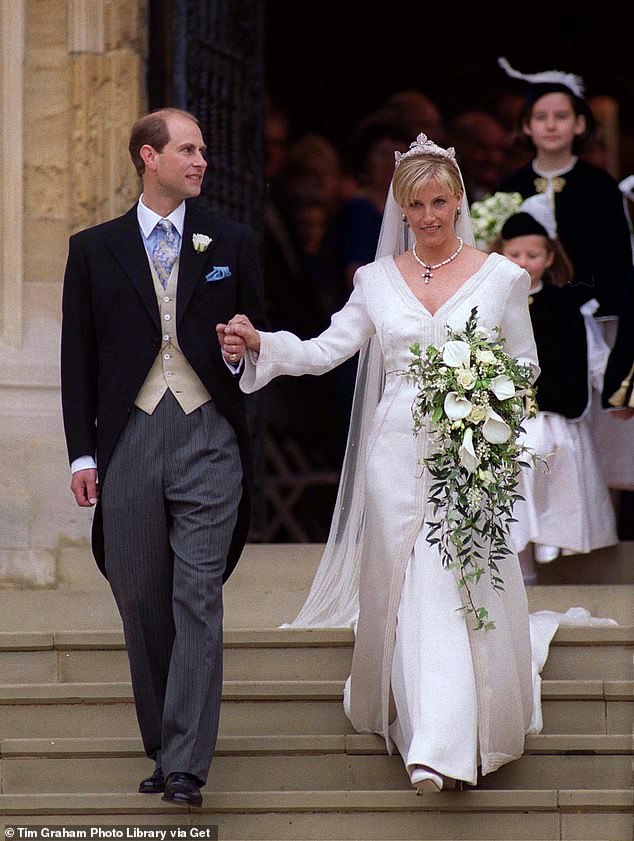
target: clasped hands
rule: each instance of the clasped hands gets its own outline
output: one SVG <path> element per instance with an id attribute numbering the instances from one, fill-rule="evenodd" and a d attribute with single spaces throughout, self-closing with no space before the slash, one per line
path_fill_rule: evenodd
<path id="1" fill-rule="evenodd" d="M 246 315 L 237 314 L 226 324 L 222 323 L 216 324 L 216 330 L 224 358 L 232 365 L 237 366 L 243 360 L 247 347 L 259 354 L 260 346 L 260 336 Z"/>

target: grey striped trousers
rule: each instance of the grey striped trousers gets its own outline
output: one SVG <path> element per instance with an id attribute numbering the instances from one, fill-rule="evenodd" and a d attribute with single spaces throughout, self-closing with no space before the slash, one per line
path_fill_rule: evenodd
<path id="1" fill-rule="evenodd" d="M 242 469 L 235 431 L 211 401 L 186 416 L 169 390 L 151 416 L 135 407 L 115 448 L 101 492 L 107 575 L 121 616 L 130 665 L 137 717 L 146 753 L 165 774 L 175 771 L 193 774 L 205 784 L 217 739 L 222 686 L 222 578 L 241 495 Z"/>

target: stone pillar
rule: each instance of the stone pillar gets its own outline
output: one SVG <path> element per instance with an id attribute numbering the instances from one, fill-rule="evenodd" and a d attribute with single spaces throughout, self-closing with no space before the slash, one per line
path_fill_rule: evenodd
<path id="1" fill-rule="evenodd" d="M 0 133 L 0 337 L 9 344 L 14 346 L 20 344 L 22 333 L 22 204 L 23 200 L 22 175 L 23 72 L 24 50 L 24 25 L 25 13 L 24 0 L 0 0 L 0 125 L 3 129 Z"/>
<path id="2" fill-rule="evenodd" d="M 100 576 L 88 555 L 92 510 L 79 509 L 72 500 L 59 397 L 59 346 L 62 281 L 70 233 L 125 212 L 138 195 L 139 183 L 127 151 L 129 126 L 145 108 L 144 78 L 147 0 L 0 0 L 0 115 L 2 127 L 0 139 L 0 586 L 68 586 L 91 575 Z M 64 564 L 70 547 L 82 547 L 83 569 Z"/>
<path id="3" fill-rule="evenodd" d="M 71 179 L 74 186 L 71 196 L 71 215 L 73 231 L 115 216 L 127 210 L 137 197 L 140 184 L 132 166 L 127 149 L 130 126 L 144 109 L 143 79 L 144 67 L 145 20 L 144 5 L 135 0 L 69 0 L 68 46 L 71 57 L 71 91 L 73 154 L 71 160 Z"/>

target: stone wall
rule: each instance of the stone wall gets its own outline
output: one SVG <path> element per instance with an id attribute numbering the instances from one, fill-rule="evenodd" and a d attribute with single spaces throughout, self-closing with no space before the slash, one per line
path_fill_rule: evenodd
<path id="1" fill-rule="evenodd" d="M 70 233 L 124 212 L 138 196 L 139 183 L 126 150 L 130 125 L 145 108 L 145 80 L 148 0 L 0 0 L 0 59 L 5 81 L 0 89 L 0 115 L 11 131 L 3 131 L 4 143 L 0 148 L 0 195 L 8 195 L 0 205 L 0 547 L 0 586 L 64 586 L 64 574 L 58 560 L 68 544 L 88 545 L 91 512 L 77 507 L 70 494 L 68 466 L 61 422 L 58 367 L 61 287 Z"/>

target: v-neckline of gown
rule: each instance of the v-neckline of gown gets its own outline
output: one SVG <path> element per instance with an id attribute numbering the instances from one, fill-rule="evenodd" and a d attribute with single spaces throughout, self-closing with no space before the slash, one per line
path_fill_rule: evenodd
<path id="1" fill-rule="evenodd" d="M 405 297 L 414 302 L 426 314 L 433 320 L 448 307 L 462 298 L 467 290 L 472 286 L 474 281 L 479 278 L 486 270 L 492 268 L 498 261 L 492 258 L 502 256 L 493 252 L 488 254 L 486 258 L 478 269 L 464 281 L 462 285 L 444 301 L 434 313 L 431 313 L 423 303 L 419 300 L 410 287 L 402 273 L 398 267 L 393 256 L 389 256 L 387 262 L 393 269 L 397 287 Z"/>

